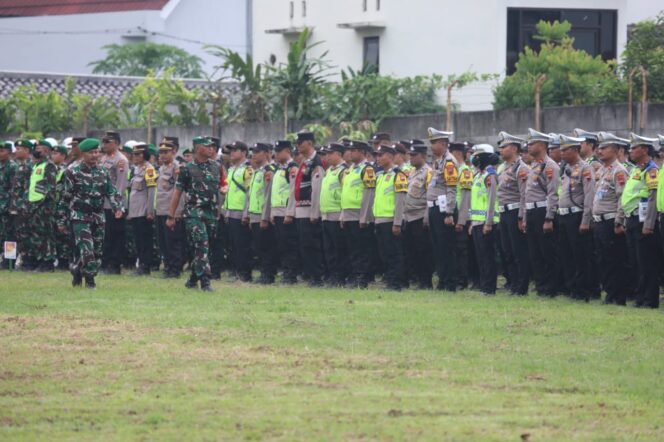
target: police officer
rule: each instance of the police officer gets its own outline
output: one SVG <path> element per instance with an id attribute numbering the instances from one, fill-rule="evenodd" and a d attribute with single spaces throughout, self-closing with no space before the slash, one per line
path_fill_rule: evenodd
<path id="1" fill-rule="evenodd" d="M 581 143 L 580 154 L 582 160 L 588 162 L 596 173 L 600 166 L 601 168 L 601 162 L 596 158 L 595 152 L 598 142 L 597 133 L 586 131 L 577 127 L 573 132 L 575 137 L 584 139 Z"/>
<path id="2" fill-rule="evenodd" d="M 505 266 L 510 279 L 509 289 L 511 294 L 522 296 L 527 295 L 530 276 L 530 271 L 527 240 L 523 230 L 523 221 L 525 209 L 525 194 L 526 182 L 529 172 L 528 166 L 522 161 L 519 154 L 526 140 L 503 131 L 499 133 L 498 148 L 503 162 L 498 168 L 498 183 L 497 187 L 498 209 L 500 220 L 500 240 L 506 261 Z"/>
<path id="3" fill-rule="evenodd" d="M 348 166 L 343 159 L 345 148 L 343 144 L 337 143 L 330 143 L 327 148 L 326 160 L 328 167 L 321 185 L 320 200 L 320 206 L 322 221 L 322 229 L 324 256 L 328 274 L 327 285 L 334 287 L 344 286 L 348 272 L 346 240 L 341 225 L 341 203 L 342 181 Z"/>
<path id="4" fill-rule="evenodd" d="M 403 281 L 404 259 L 401 233 L 402 229 L 405 200 L 408 189 L 408 180 L 406 174 L 394 165 L 395 146 L 383 142 L 376 152 L 378 163 L 381 169 L 377 176 L 375 194 L 372 211 L 375 219 L 375 229 L 378 248 L 385 267 L 384 278 L 386 290 L 401 291 Z"/>
<path id="5" fill-rule="evenodd" d="M 86 288 L 92 289 L 96 288 L 95 278 L 100 264 L 103 244 L 105 223 L 104 202 L 108 202 L 113 210 L 115 219 L 120 219 L 123 215 L 122 201 L 111 181 L 108 170 L 99 164 L 99 149 L 100 143 L 99 139 L 90 138 L 82 141 L 79 145 L 82 159 L 78 165 L 66 170 L 64 180 L 63 195 L 58 207 L 58 214 L 57 221 L 60 232 L 67 232 L 69 222 L 74 235 L 74 244 L 77 250 L 74 255 L 76 259 L 73 263 L 71 270 L 73 276 L 72 283 L 74 287 L 80 286 L 85 277 Z"/>
<path id="6" fill-rule="evenodd" d="M 468 234 L 468 227 L 470 212 L 470 206 L 471 192 L 473 181 L 473 174 L 471 168 L 466 164 L 465 160 L 467 147 L 466 143 L 459 143 L 450 143 L 449 150 L 459 166 L 459 178 L 457 183 L 456 196 L 456 204 L 458 216 L 455 227 L 455 241 L 457 288 L 462 291 L 468 287 L 469 249 L 469 243 L 471 239 Z"/>
<path id="7" fill-rule="evenodd" d="M 230 150 L 231 166 L 228 172 L 228 190 L 224 202 L 224 216 L 228 225 L 231 253 L 231 261 L 237 278 L 244 282 L 251 282 L 251 232 L 249 228 L 249 220 L 243 218 L 247 195 L 253 173 L 253 169 L 247 159 L 248 147 L 244 142 L 237 141 L 227 146 Z"/>
<path id="8" fill-rule="evenodd" d="M 406 245 L 406 264 L 417 281 L 419 289 L 432 289 L 433 263 L 431 245 L 428 230 L 428 226 L 425 222 L 427 209 L 427 201 L 426 196 L 429 183 L 431 179 L 432 171 L 431 167 L 426 163 L 427 147 L 424 142 L 412 142 L 410 149 L 410 161 L 413 168 L 408 176 L 408 191 L 405 199 L 404 218 L 405 222 L 404 241 Z"/>
<path id="9" fill-rule="evenodd" d="M 635 166 L 629 175 L 621 199 L 622 208 L 625 216 L 626 239 L 635 246 L 637 267 L 638 282 L 635 307 L 659 308 L 659 279 L 662 262 L 662 251 L 660 247 L 660 232 L 657 223 L 657 203 L 658 167 L 652 159 L 656 152 L 657 139 L 642 137 L 631 132 L 630 149 L 630 158 Z"/>
<path id="10" fill-rule="evenodd" d="M 123 260 L 123 256 L 125 239 L 125 222 L 124 218 L 115 218 L 110 202 L 108 200 L 104 202 L 104 208 L 106 217 L 102 266 L 103 271 L 110 274 L 120 274 L 120 267 Z M 101 158 L 101 165 L 108 170 L 113 185 L 122 199 L 125 194 L 125 190 L 128 185 L 128 170 L 129 164 L 123 155 L 119 150 L 121 141 L 119 132 L 107 131 L 102 139 L 102 149 L 104 154 Z"/>
<path id="11" fill-rule="evenodd" d="M 595 174 L 592 165 L 580 157 L 581 144 L 585 139 L 569 137 L 561 135 L 561 154 L 563 165 L 561 189 L 559 199 L 558 220 L 560 247 L 561 253 L 560 257 L 564 276 L 572 298 L 589 301 L 595 289 L 594 273 L 592 269 L 593 251 L 593 244 L 591 240 L 590 225 L 592 218 L 592 206 L 595 193 Z"/>
<path id="12" fill-rule="evenodd" d="M 434 255 L 436 272 L 439 278 L 437 290 L 457 291 L 456 267 L 455 236 L 455 225 L 458 215 L 456 204 L 456 199 L 458 179 L 458 164 L 456 160 L 448 151 L 449 141 L 453 133 L 429 128 L 428 133 L 433 159 L 433 168 L 431 181 L 427 189 L 428 223 Z"/>
<path id="13" fill-rule="evenodd" d="M 269 197 L 266 201 L 262 217 L 262 222 L 268 222 L 274 226 L 280 261 L 283 272 L 282 283 L 287 284 L 293 284 L 297 283 L 298 261 L 298 254 L 297 231 L 294 223 L 285 223 L 286 210 L 293 183 L 290 176 L 295 176 L 298 166 L 292 159 L 292 143 L 287 140 L 279 140 L 274 145 L 276 164 L 276 169 L 269 184 Z"/>
<path id="14" fill-rule="evenodd" d="M 599 275 L 603 288 L 606 293 L 605 304 L 626 305 L 626 280 L 625 276 L 627 256 L 624 225 L 624 214 L 620 201 L 626 182 L 627 173 L 624 167 L 618 160 L 619 145 L 628 141 L 607 132 L 598 132 L 597 158 L 602 162 L 602 167 L 598 170 L 596 180 L 596 191 L 593 203 L 593 213 L 595 246 L 597 251 Z"/>
<path id="15" fill-rule="evenodd" d="M 321 185 L 325 172 L 320 157 L 314 149 L 315 139 L 314 134 L 310 132 L 298 132 L 297 137 L 297 148 L 304 158 L 296 173 L 290 177 L 294 182 L 288 204 L 286 222 L 296 221 L 298 233 L 298 239 L 304 274 L 310 286 L 317 287 L 322 285 L 323 269 L 322 238 L 320 219 L 320 206 L 319 202 Z"/>
<path id="16" fill-rule="evenodd" d="M 210 283 L 209 245 L 216 232 L 216 223 L 219 216 L 219 197 L 220 173 L 217 163 L 211 160 L 213 153 L 210 140 L 205 137 L 197 137 L 193 139 L 194 149 L 194 160 L 181 167 L 169 211 L 167 226 L 173 230 L 176 223 L 175 217 L 182 193 L 186 193 L 185 206 L 183 213 L 185 226 L 193 251 L 193 260 L 191 266 L 191 275 L 185 284 L 186 288 L 196 288 L 199 281 L 202 291 L 212 291 Z"/>
<path id="17" fill-rule="evenodd" d="M 524 202 L 525 208 L 524 219 L 536 291 L 540 295 L 553 297 L 557 295 L 559 285 L 558 276 L 559 262 L 557 257 L 553 222 L 558 206 L 558 196 L 559 166 L 547 154 L 547 146 L 551 138 L 546 134 L 530 129 L 527 140 L 528 150 L 533 157 L 533 163 L 527 176 Z"/>
<path id="18" fill-rule="evenodd" d="M 265 143 L 256 143 L 252 148 L 252 166 L 254 171 L 251 178 L 248 195 L 245 203 L 244 220 L 249 222 L 255 250 L 258 256 L 261 275 L 258 281 L 259 284 L 274 284 L 277 269 L 278 252 L 274 228 L 270 223 L 262 220 L 266 200 L 269 196 L 269 184 L 273 178 L 276 167 L 270 162 L 272 153 L 272 145 Z"/>
<path id="19" fill-rule="evenodd" d="M 346 170 L 342 181 L 341 204 L 342 213 L 341 218 L 346 238 L 351 270 L 347 282 L 348 287 L 355 287 L 363 289 L 367 288 L 371 277 L 371 240 L 372 233 L 368 225 L 373 221 L 372 212 L 373 201 L 376 183 L 376 173 L 374 168 L 366 159 L 366 155 L 371 149 L 369 145 L 362 141 L 351 141 L 349 148 L 352 162 Z"/>
<path id="20" fill-rule="evenodd" d="M 184 202 L 182 198 L 174 213 L 175 223 L 172 229 L 166 227 L 166 222 L 177 179 L 181 166 L 173 159 L 177 148 L 175 143 L 167 138 L 164 138 L 159 145 L 161 164 L 158 175 L 155 199 L 155 210 L 157 235 L 161 252 L 164 259 L 164 278 L 179 278 L 183 265 L 183 255 L 184 251 L 183 244 L 185 239 L 184 224 L 182 220 L 182 213 L 184 206 Z"/>

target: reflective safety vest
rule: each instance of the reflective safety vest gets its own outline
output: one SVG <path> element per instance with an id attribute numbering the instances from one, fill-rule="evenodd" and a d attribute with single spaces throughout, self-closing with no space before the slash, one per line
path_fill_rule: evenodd
<path id="1" fill-rule="evenodd" d="M 457 190 L 456 199 L 457 209 L 460 209 L 460 205 L 462 200 L 461 192 L 462 194 L 462 189 L 472 189 L 472 170 L 467 164 L 463 163 L 459 167 L 459 179 L 457 185 Z M 466 170 L 468 171 L 466 174 Z M 466 176 L 469 175 L 469 177 Z"/>
<path id="2" fill-rule="evenodd" d="M 270 204 L 272 208 L 285 208 L 288 202 L 290 190 L 290 185 L 288 173 L 293 164 L 289 163 L 286 168 L 278 168 L 274 175 L 271 189 Z"/>
<path id="3" fill-rule="evenodd" d="M 375 218 L 389 218 L 394 216 L 395 212 L 395 180 L 396 174 L 393 170 L 386 172 L 381 172 L 377 178 L 375 194 L 373 206 L 373 213 Z"/>
<path id="4" fill-rule="evenodd" d="M 31 203 L 39 202 L 45 199 L 45 194 L 39 191 L 38 188 L 39 183 L 44 180 L 45 176 L 45 172 L 47 161 L 44 161 L 38 164 L 32 166 L 32 173 L 30 177 L 28 200 Z"/>
<path id="5" fill-rule="evenodd" d="M 273 172 L 273 166 L 267 165 L 255 171 L 252 177 L 249 190 L 250 196 L 248 212 L 254 214 L 261 214 L 263 210 L 265 201 L 266 172 Z"/>
<path id="6" fill-rule="evenodd" d="M 638 209 L 640 202 L 647 202 L 649 190 L 646 184 L 646 179 L 650 170 L 657 167 L 651 160 L 642 171 L 639 167 L 633 167 L 629 174 L 629 178 L 626 182 L 620 201 L 624 212 L 626 216 L 632 215 L 635 210 Z"/>
<path id="7" fill-rule="evenodd" d="M 341 211 L 342 175 L 346 168 L 343 164 L 336 167 L 329 167 L 323 179 L 320 196 L 320 205 L 321 213 L 325 214 L 330 213 L 336 213 Z"/>
<path id="8" fill-rule="evenodd" d="M 490 175 L 494 176 L 492 186 L 497 186 L 498 182 L 497 182 L 495 170 L 491 167 L 488 167 L 482 174 L 478 173 L 474 178 L 471 192 L 470 217 L 470 221 L 482 222 L 486 222 L 487 215 L 489 206 L 488 189 L 486 186 L 486 178 Z M 496 197 L 493 221 L 495 223 L 499 223 L 498 200 Z"/>
<path id="9" fill-rule="evenodd" d="M 245 172 L 248 166 L 245 162 L 243 164 L 237 167 L 231 167 L 229 170 L 228 178 L 229 189 L 225 201 L 226 209 L 231 210 L 240 211 L 244 210 L 247 189 L 244 186 L 244 178 Z"/>
<path id="10" fill-rule="evenodd" d="M 361 208 L 364 186 L 362 176 L 362 172 L 367 165 L 358 165 L 356 166 L 351 166 L 346 169 L 342 184 L 341 197 L 341 209 L 359 209 Z"/>
<path id="11" fill-rule="evenodd" d="M 658 178 L 657 197 L 656 202 L 657 200 L 657 211 L 660 212 L 664 213 L 664 173 L 660 173 Z"/>

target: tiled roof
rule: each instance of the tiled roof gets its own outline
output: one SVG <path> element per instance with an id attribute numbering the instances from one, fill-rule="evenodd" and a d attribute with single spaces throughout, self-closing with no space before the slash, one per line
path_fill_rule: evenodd
<path id="1" fill-rule="evenodd" d="M 30 16 L 63 15 L 128 11 L 145 10 L 160 10 L 167 4 L 168 0 L 0 0 L 0 17 L 5 16 Z"/>
<path id="2" fill-rule="evenodd" d="M 54 89 L 58 94 L 64 94 L 66 78 L 73 78 L 75 82 L 74 92 L 89 95 L 94 98 L 104 96 L 119 104 L 124 96 L 144 79 L 140 77 L 128 77 L 93 75 L 76 75 L 11 72 L 0 71 L 0 98 L 8 98 L 13 91 L 23 85 L 34 84 L 39 92 L 47 92 Z M 213 89 L 213 84 L 203 80 L 190 80 L 186 79 L 182 81 L 188 89 L 204 89 L 209 90 Z"/>

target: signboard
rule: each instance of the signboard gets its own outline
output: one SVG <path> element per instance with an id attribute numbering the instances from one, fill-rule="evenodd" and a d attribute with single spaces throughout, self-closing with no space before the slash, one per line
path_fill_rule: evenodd
<path id="1" fill-rule="evenodd" d="M 17 258 L 17 243 L 15 242 L 9 241 L 5 241 L 4 244 L 4 258 L 8 260 L 16 260 Z"/>

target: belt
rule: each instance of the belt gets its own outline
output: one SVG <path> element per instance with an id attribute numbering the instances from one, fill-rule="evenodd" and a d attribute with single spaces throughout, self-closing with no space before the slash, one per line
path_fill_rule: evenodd
<path id="1" fill-rule="evenodd" d="M 512 203 L 510 204 L 502 205 L 498 207 L 498 211 L 499 213 L 503 213 L 509 211 L 518 209 L 520 207 L 520 203 Z"/>
<path id="2" fill-rule="evenodd" d="M 430 208 L 436 206 L 440 206 L 438 200 L 433 200 L 435 201 L 427 201 L 427 207 Z"/>
<path id="3" fill-rule="evenodd" d="M 548 206 L 547 201 L 538 201 L 540 202 L 526 203 L 526 208 L 527 210 L 531 210 L 539 208 L 545 208 Z"/>
<path id="4" fill-rule="evenodd" d="M 610 213 L 606 214 L 598 215 L 593 215 L 593 219 L 595 222 L 599 222 L 603 221 L 612 220 L 616 218 L 616 213 Z"/>
<path id="5" fill-rule="evenodd" d="M 558 214 L 561 215 L 565 215 L 578 213 L 583 212 L 583 209 L 578 207 L 572 207 L 568 208 L 559 208 L 558 210 Z"/>

